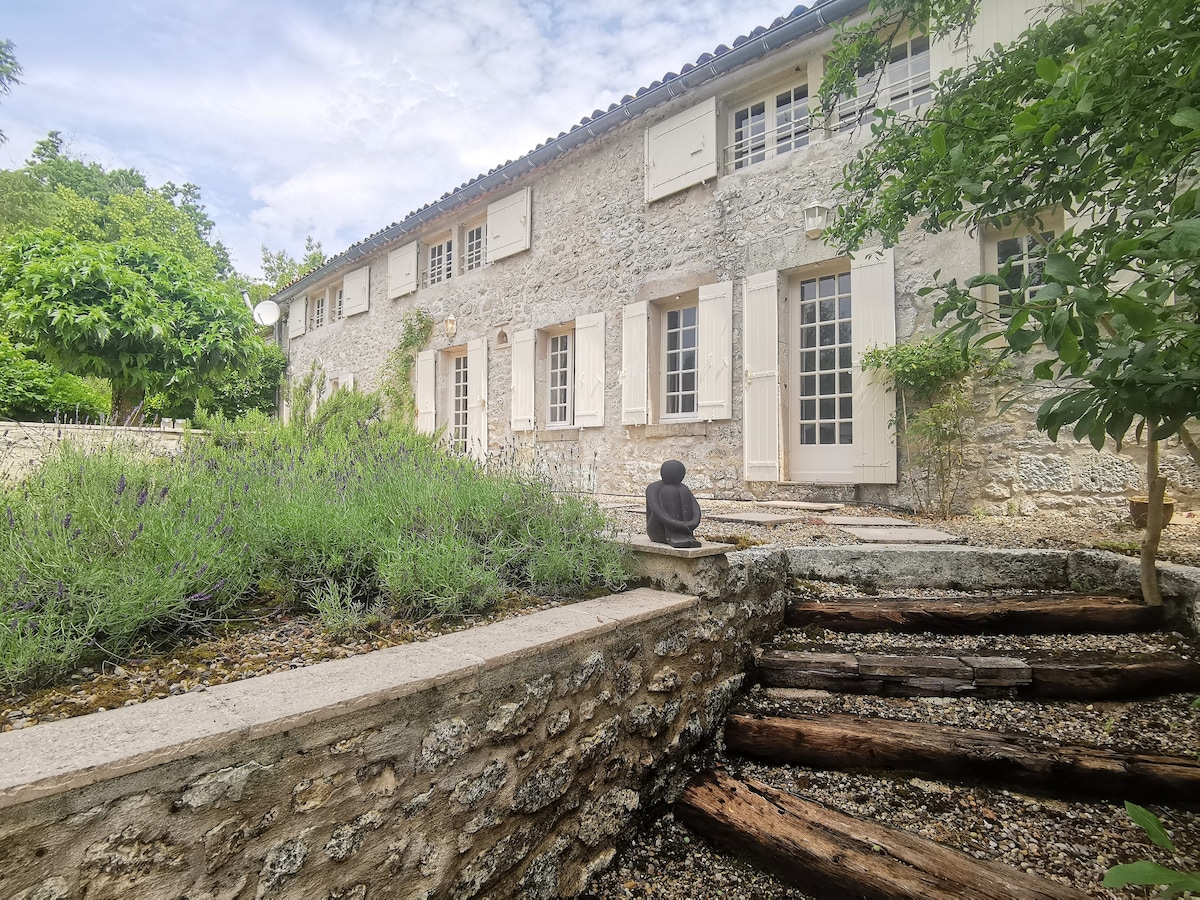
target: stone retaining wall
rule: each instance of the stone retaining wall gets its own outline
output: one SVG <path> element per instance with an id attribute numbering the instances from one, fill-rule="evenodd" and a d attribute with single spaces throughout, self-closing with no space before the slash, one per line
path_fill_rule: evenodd
<path id="1" fill-rule="evenodd" d="M 32 423 L 0 421 L 0 480 L 18 480 L 30 472 L 61 444 L 68 441 L 90 449 L 122 444 L 157 455 L 167 455 L 179 449 L 184 432 L 182 428 L 125 427 L 50 423 Z"/>
<path id="2" fill-rule="evenodd" d="M 614 844 L 636 811 L 671 798 L 683 780 L 677 764 L 692 747 L 715 729 L 739 687 L 753 646 L 778 627 L 782 617 L 783 553 L 746 551 L 724 567 L 722 599 L 710 601 L 646 589 L 548 610 L 415 644 L 0 735 L 0 896 L 19 898 L 313 898 L 552 897 L 573 895 L 614 856 Z"/>

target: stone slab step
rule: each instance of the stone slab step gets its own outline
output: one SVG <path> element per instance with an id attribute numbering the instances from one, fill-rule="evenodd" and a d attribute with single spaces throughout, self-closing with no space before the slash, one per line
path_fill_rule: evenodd
<path id="1" fill-rule="evenodd" d="M 821 521 L 826 524 L 838 526 L 887 527 L 917 527 L 912 523 L 905 520 L 891 517 L 871 516 L 821 516 Z"/>
<path id="2" fill-rule="evenodd" d="M 761 651 L 755 656 L 760 679 L 765 687 L 787 687 L 890 696 L 1009 696 L 1089 700 L 1149 696 L 1194 690 L 1200 683 L 1200 663 L 1172 653 L 1114 654 L 1027 654 L 1023 657 L 998 657 L 975 654 L 857 654 L 779 650 Z"/>
<path id="3" fill-rule="evenodd" d="M 707 514 L 705 520 L 742 524 L 748 524 L 764 526 L 773 526 L 803 521 L 807 517 L 799 515 L 762 511 L 743 511 L 745 512 Z"/>
<path id="4" fill-rule="evenodd" d="M 1056 595 L 1020 595 L 986 598 L 877 598 L 846 600 L 793 600 L 788 603 L 785 618 L 786 626 L 800 628 L 813 625 L 837 632 L 936 632 L 950 634 L 1112 634 L 1156 631 L 1164 627 L 1164 608 L 1121 597 L 1060 594 Z"/>
<path id="5" fill-rule="evenodd" d="M 829 502 L 799 501 L 772 500 L 762 502 L 758 505 L 773 508 L 803 510 L 814 512 L 832 512 L 844 508 L 845 504 Z"/>
<path id="6" fill-rule="evenodd" d="M 861 541 L 869 543 L 906 544 L 932 544 L 961 542 L 963 538 L 935 529 L 914 526 L 906 522 L 903 527 L 890 527 L 874 526 L 860 527 L 840 526 L 840 530 L 844 531 Z"/>

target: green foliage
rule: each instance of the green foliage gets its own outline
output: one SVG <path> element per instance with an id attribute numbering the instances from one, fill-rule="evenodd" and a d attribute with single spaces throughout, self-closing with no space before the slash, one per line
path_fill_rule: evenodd
<path id="1" fill-rule="evenodd" d="M 86 243 L 52 230 L 22 233 L 0 249 L 0 322 L 15 337 L 35 348 L 47 361 L 65 372 L 106 378 L 112 383 L 118 418 L 123 418 L 140 402 L 145 392 L 170 387 L 181 393 L 198 393 L 206 378 L 225 369 L 245 367 L 257 359 L 262 352 L 247 309 L 227 288 L 198 274 L 184 259 L 146 241 L 114 244 Z"/>
<path id="2" fill-rule="evenodd" d="M 265 280 L 276 292 L 324 263 L 326 258 L 320 242 L 308 235 L 305 240 L 304 256 L 298 262 L 285 250 L 271 252 L 266 245 L 261 245 L 261 263 Z"/>
<path id="3" fill-rule="evenodd" d="M 0 95 L 8 95 L 11 91 L 12 85 L 20 83 L 18 76 L 23 72 L 16 59 L 14 51 L 15 47 L 11 40 L 5 39 L 0 41 Z M 4 143 L 6 139 L 4 133 L 0 130 L 0 144 Z"/>
<path id="4" fill-rule="evenodd" d="M 1200 872 L 1187 872 L 1169 868 L 1147 860 L 1110 867 L 1106 873 L 1102 883 L 1104 887 L 1123 888 L 1132 885 L 1164 886 L 1159 896 L 1163 898 L 1170 898 L 1190 892 L 1200 891 Z M 1143 829 L 1154 844 L 1173 853 L 1176 847 L 1158 817 L 1142 807 L 1126 801 L 1125 808 L 1131 819 Z"/>
<path id="5" fill-rule="evenodd" d="M 146 417 L 195 419 L 199 409 L 205 409 L 231 419 L 239 418 L 253 411 L 275 413 L 288 358 L 275 343 L 264 343 L 256 359 L 244 370 L 228 369 L 204 380 L 195 393 L 175 391 L 171 385 L 162 391 L 147 395 L 144 406 Z"/>
<path id="6" fill-rule="evenodd" d="M 120 656 L 140 643 L 164 641 L 258 603 L 263 593 L 313 609 L 333 628 L 352 628 L 360 617 L 387 611 L 418 615 L 478 612 L 515 590 L 579 596 L 599 582 L 620 583 L 625 574 L 620 550 L 602 538 L 606 521 L 594 503 L 556 498 L 544 484 L 513 477 L 488 476 L 467 459 L 446 454 L 444 447 L 395 419 L 377 417 L 383 401 L 345 391 L 320 428 L 284 426 L 257 415 L 237 424 L 214 416 L 209 435 L 192 433 L 177 457 L 151 459 L 119 446 L 87 455 L 69 444 L 20 486 L 0 488 L 0 692 L 18 689 L 68 669 L 88 653 Z"/>
<path id="7" fill-rule="evenodd" d="M 1200 28 L 1200 7 L 1187 0 L 1119 0 L 1066 9 L 1056 19 L 1035 25 L 1018 42 L 967 70 L 943 76 L 934 107 L 919 117 L 884 115 L 874 128 L 874 139 L 848 168 L 843 186 L 849 193 L 829 238 L 853 248 L 874 231 L 893 244 L 913 217 L 934 233 L 958 224 L 976 228 L 1017 223 L 1039 232 L 1048 211 L 1061 209 L 1078 220 L 1045 248 L 1044 286 L 1017 292 L 1015 313 L 1005 320 L 977 300 L 970 290 L 1002 280 L 993 274 L 937 286 L 943 297 L 936 310 L 967 341 L 1002 335 L 1005 353 L 1025 354 L 1040 343 L 1052 356 L 1034 367 L 1034 376 L 1059 388 L 1038 412 L 1038 426 L 1054 439 L 1064 427 L 1099 447 L 1108 439 L 1121 440 L 1136 421 L 1146 422 L 1156 440 L 1177 434 L 1200 409 L 1200 111 L 1200 68 L 1196 64 L 1195 36 Z M 876 0 L 886 22 L 953 29 L 976 4 L 957 0 Z"/>
<path id="8" fill-rule="evenodd" d="M 27 170 L 0 170 L 0 239 L 25 228 L 43 228 L 51 225 L 56 221 L 60 211 L 61 202 L 56 192 L 39 181 Z"/>
<path id="9" fill-rule="evenodd" d="M 27 421 L 60 420 L 97 422 L 107 417 L 111 408 L 111 391 L 105 381 L 62 373 L 43 361 L 31 357 L 26 347 L 14 346 L 5 336 L 0 335 L 0 419 Z"/>
<path id="10" fill-rule="evenodd" d="M 897 429 L 904 461 L 903 470 L 921 511 L 935 513 L 945 518 L 952 514 L 957 503 L 966 469 L 965 452 L 973 427 L 973 383 L 969 375 L 981 364 L 981 353 L 964 351 L 956 341 L 942 334 L 885 347 L 870 348 L 862 356 L 863 370 L 881 370 L 898 398 Z"/>
<path id="11" fill-rule="evenodd" d="M 416 407 L 413 377 L 417 356 L 427 343 L 433 331 L 434 321 L 427 311 L 417 306 L 406 311 L 402 318 L 400 342 L 388 353 L 383 372 L 383 391 L 395 410 L 407 420 L 412 421 L 416 415 Z"/>

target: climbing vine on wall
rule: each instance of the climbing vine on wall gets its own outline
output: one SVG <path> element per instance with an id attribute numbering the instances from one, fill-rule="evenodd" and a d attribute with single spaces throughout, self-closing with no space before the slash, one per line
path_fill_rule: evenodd
<path id="1" fill-rule="evenodd" d="M 871 348 L 862 355 L 863 369 L 881 369 L 897 395 L 896 428 L 901 450 L 904 476 L 909 483 L 920 511 L 946 517 L 951 515 L 958 500 L 965 470 L 965 447 L 970 437 L 974 421 L 972 373 L 982 364 L 981 354 L 964 354 L 960 343 L 940 335 L 884 347 Z"/>
<path id="2" fill-rule="evenodd" d="M 428 342 L 433 330 L 434 322 L 428 312 L 420 308 L 412 308 L 404 314 L 401 324 L 401 334 L 399 342 L 388 354 L 382 379 L 384 393 L 398 414 L 410 421 L 415 419 L 416 411 L 415 391 L 413 382 L 414 370 L 418 353 Z"/>

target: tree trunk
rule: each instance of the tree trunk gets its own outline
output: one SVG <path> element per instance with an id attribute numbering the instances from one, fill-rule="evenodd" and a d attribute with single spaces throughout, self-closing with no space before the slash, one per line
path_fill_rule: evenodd
<path id="1" fill-rule="evenodd" d="M 1167 479 L 1159 471 L 1159 442 L 1152 437 L 1152 425 L 1147 441 L 1147 470 L 1148 504 L 1146 528 L 1142 543 L 1140 565 L 1140 580 L 1143 599 L 1148 605 L 1159 606 L 1163 602 L 1156 569 L 1157 556 L 1163 528 L 1163 501 Z"/>
<path id="2" fill-rule="evenodd" d="M 144 389 L 136 386 L 113 383 L 113 405 L 112 410 L 113 424 L 120 426 L 136 426 L 142 423 L 144 396 Z"/>

